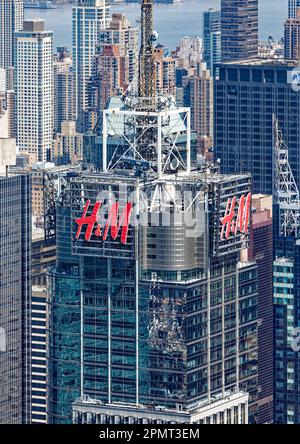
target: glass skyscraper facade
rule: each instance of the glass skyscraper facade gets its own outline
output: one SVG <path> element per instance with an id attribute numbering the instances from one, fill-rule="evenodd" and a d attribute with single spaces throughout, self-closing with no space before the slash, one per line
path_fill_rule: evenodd
<path id="1" fill-rule="evenodd" d="M 298 411 L 296 397 L 296 377 L 295 354 L 292 348 L 293 334 L 296 313 L 295 308 L 294 269 L 294 261 L 284 258 L 277 258 L 274 263 L 274 322 L 275 326 L 274 345 L 275 361 L 276 365 L 274 371 L 275 376 L 274 397 L 274 419 L 275 423 L 286 424 L 295 424 L 296 420 L 296 408 Z"/>
<path id="2" fill-rule="evenodd" d="M 1 383 L 0 398 L 0 424 L 18 424 L 30 422 L 31 392 L 30 356 L 31 338 L 30 333 L 31 329 L 30 320 L 31 296 L 31 180 L 29 175 L 19 175 L 10 177 L 0 177 L 0 225 L 1 229 L 0 244 L 0 273 L 1 277 L 0 292 L 0 328 L 1 332 L 0 361 L 0 379 Z"/>
<path id="3" fill-rule="evenodd" d="M 288 150 L 288 161 L 297 186 L 300 186 L 299 147 L 300 135 L 298 122 L 300 107 L 300 97 L 294 75 L 296 66 L 294 62 L 264 62 L 257 60 L 251 62 L 229 63 L 220 65 L 220 79 L 215 81 L 215 155 L 221 162 L 221 168 L 224 173 L 232 173 L 236 171 L 250 171 L 252 175 L 254 192 L 273 195 L 273 243 L 274 273 L 273 279 L 274 291 L 273 299 L 274 313 L 274 423 L 299 422 L 299 390 L 298 375 L 299 361 L 298 354 L 294 352 L 289 344 L 291 340 L 290 333 L 287 328 L 287 321 L 290 316 L 289 310 L 294 310 L 294 319 L 289 319 L 290 327 L 299 328 L 299 281 L 300 271 L 298 266 L 299 242 L 294 235 L 282 235 L 280 223 L 280 212 L 277 202 L 277 192 L 274 181 L 275 173 L 275 138 L 274 115 L 278 122 Z M 277 261 L 281 260 L 293 263 L 293 277 L 283 276 L 286 272 L 278 271 Z M 293 288 L 293 295 L 289 295 L 290 284 Z M 293 386 L 289 384 L 293 378 Z M 292 296 L 293 301 L 287 300 Z"/>
<path id="4" fill-rule="evenodd" d="M 250 191 L 250 176 L 216 177 L 209 186 L 210 191 L 207 196 L 210 208 L 204 231 L 211 233 L 188 239 L 181 227 L 152 227 L 137 229 L 129 227 L 127 244 L 121 246 L 109 236 L 104 243 L 93 235 L 89 243 L 82 236 L 74 242 L 74 219 L 82 214 L 82 192 L 92 203 L 101 190 L 101 182 L 107 191 L 114 192 L 122 176 L 96 174 L 83 174 L 71 179 L 66 197 L 57 208 L 57 264 L 50 274 L 50 326 L 48 408 L 50 423 L 68 423 L 72 421 L 72 403 L 81 396 L 86 395 L 106 403 L 142 404 L 184 409 L 202 399 L 209 399 L 221 393 L 242 391 L 250 393 L 250 421 L 256 421 L 257 399 L 257 265 L 253 262 L 240 262 L 239 251 L 242 243 L 230 241 L 230 249 L 225 241 L 219 242 L 214 226 L 218 225 L 219 211 L 225 211 L 227 196 Z M 133 189 L 140 180 L 129 176 L 126 181 Z M 204 178 L 199 176 L 198 183 L 191 179 L 197 189 Z"/>
<path id="5" fill-rule="evenodd" d="M 203 56 L 209 70 L 212 74 L 214 65 L 221 62 L 221 14 L 219 10 L 213 9 L 212 8 L 203 13 Z"/>
<path id="6" fill-rule="evenodd" d="M 215 81 L 215 90 L 214 125 L 215 135 L 214 140 L 215 156 L 221 160 L 221 170 L 225 173 L 251 172 L 253 180 L 253 192 L 273 195 L 273 177 L 274 171 L 273 144 L 273 119 L 274 115 L 278 118 L 280 127 L 289 150 L 289 162 L 297 184 L 300 185 L 300 170 L 299 153 L 300 131 L 298 123 L 298 119 L 300 112 L 300 95 L 293 87 L 292 72 L 296 65 L 292 62 L 288 63 L 264 62 L 258 60 L 251 63 L 246 61 L 239 64 L 231 63 L 220 65 L 220 79 Z"/>

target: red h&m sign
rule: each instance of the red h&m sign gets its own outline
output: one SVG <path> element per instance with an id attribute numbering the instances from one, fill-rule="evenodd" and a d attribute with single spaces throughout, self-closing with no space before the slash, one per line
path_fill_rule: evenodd
<path id="1" fill-rule="evenodd" d="M 108 217 L 106 223 L 105 228 L 98 223 L 98 212 L 102 205 L 103 202 L 97 201 L 94 206 L 91 214 L 87 217 L 87 212 L 90 205 L 90 200 L 87 200 L 81 217 L 75 220 L 78 226 L 75 238 L 79 239 L 83 226 L 87 226 L 85 234 L 85 240 L 89 242 L 93 233 L 98 238 L 102 237 L 102 241 L 106 241 L 110 229 L 111 238 L 115 240 L 118 236 L 121 227 L 121 243 L 126 245 L 129 225 L 129 221 L 133 204 L 127 202 L 119 218 L 119 206 L 118 202 L 113 203 L 108 213 Z"/>
<path id="2" fill-rule="evenodd" d="M 225 216 L 221 219 L 221 223 L 222 227 L 220 236 L 221 240 L 228 239 L 230 235 L 236 236 L 239 232 L 243 234 L 247 234 L 248 232 L 250 212 L 251 212 L 251 192 L 246 196 L 242 195 L 239 200 L 239 202 L 235 195 L 232 199 L 228 199 L 225 212 Z M 236 207 L 238 203 L 238 211 L 236 216 Z"/>

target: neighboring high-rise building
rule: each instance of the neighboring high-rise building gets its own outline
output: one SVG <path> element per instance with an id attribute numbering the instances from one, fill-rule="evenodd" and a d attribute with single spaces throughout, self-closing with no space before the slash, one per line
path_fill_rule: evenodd
<path id="1" fill-rule="evenodd" d="M 175 75 L 176 59 L 170 55 L 169 50 L 162 45 L 161 44 L 157 44 L 154 49 L 154 55 L 156 71 L 155 80 L 156 78 L 156 89 L 159 94 L 166 95 L 170 94 L 175 97 L 176 95 L 176 84 Z"/>
<path id="2" fill-rule="evenodd" d="M 0 424 L 17 424 L 30 422 L 31 385 L 30 370 L 30 354 L 31 341 L 30 326 L 31 288 L 31 181 L 29 173 L 10 177 L 6 174 L 8 165 L 16 158 L 15 148 L 16 150 L 15 140 L 3 137 L 3 133 L 0 129 L 0 225 L 1 229 L 0 244 L 0 273 L 1 277 L 0 296 L 0 329 L 1 333 L 0 348 L 0 379 L 1 383 L 0 398 Z"/>
<path id="3" fill-rule="evenodd" d="M 258 0 L 221 0 L 221 39 L 222 61 L 234 61 L 253 58 L 257 57 L 258 51 Z"/>
<path id="4" fill-rule="evenodd" d="M 105 0 L 78 0 L 73 4 L 72 21 L 72 34 L 73 46 L 72 50 L 73 58 L 74 88 L 74 116 L 78 121 L 78 127 L 81 133 L 83 131 L 85 122 L 85 113 L 88 107 L 87 83 L 92 75 L 93 62 L 96 46 L 100 41 L 100 33 L 109 25 L 110 17 L 110 7 Z"/>
<path id="5" fill-rule="evenodd" d="M 209 70 L 213 73 L 214 65 L 221 62 L 221 12 L 216 9 L 211 8 L 203 13 L 203 58 L 206 63 Z"/>
<path id="6" fill-rule="evenodd" d="M 191 111 L 191 129 L 197 133 L 197 143 L 198 153 L 209 157 L 209 151 L 213 145 L 213 79 L 205 63 L 198 63 L 197 67 L 194 71 L 192 75 L 186 76 L 183 81 L 185 85 L 184 90 L 184 105 L 190 107 Z"/>
<path id="7" fill-rule="evenodd" d="M 96 53 L 94 57 L 93 68 L 93 75 L 87 85 L 89 100 L 88 119 L 86 125 L 86 130 L 94 128 L 99 118 L 102 119 L 102 113 L 111 97 L 116 96 L 122 96 L 125 92 L 129 84 L 129 59 L 128 54 L 124 53 L 120 45 L 118 44 L 99 44 L 96 48 Z"/>
<path id="8" fill-rule="evenodd" d="M 60 46 L 57 50 L 57 54 L 54 60 L 54 132 L 57 133 L 61 131 L 61 124 L 65 121 L 73 121 L 73 106 L 74 102 L 73 97 L 74 93 L 73 86 L 73 80 L 72 59 L 66 48 Z"/>
<path id="9" fill-rule="evenodd" d="M 1 0 L 0 3 L 0 48 L 0 68 L 9 69 L 14 63 L 14 50 L 15 46 L 14 37 L 14 33 L 21 30 L 23 26 L 23 0 Z"/>
<path id="10" fill-rule="evenodd" d="M 56 165 L 71 164 L 75 163 L 78 161 L 82 160 L 83 155 L 82 154 L 83 135 L 76 132 L 76 122 L 70 121 L 66 122 L 62 122 L 61 127 L 61 132 L 57 134 L 55 139 L 53 141 L 53 154 L 52 152 L 53 159 Z"/>
<path id="11" fill-rule="evenodd" d="M 273 423 L 273 317 L 273 237 L 272 214 L 272 196 L 262 195 L 253 195 L 252 202 L 252 208 L 254 211 L 252 217 L 252 228 L 250 234 L 249 257 L 257 263 L 258 267 L 258 358 L 258 410 L 257 415 L 259 424 Z"/>
<path id="12" fill-rule="evenodd" d="M 300 0 L 288 0 L 288 18 L 295 18 L 296 16 L 296 10 L 299 6 L 300 8 Z"/>
<path id="13" fill-rule="evenodd" d="M 284 138 L 289 148 L 289 161 L 298 186 L 300 185 L 300 154 L 299 150 L 300 138 L 300 130 L 297 119 L 300 113 L 300 95 L 294 84 L 294 69 L 298 65 L 292 62 L 282 63 L 283 62 L 255 60 L 220 65 L 220 79 L 215 81 L 214 96 L 214 129 L 215 133 L 214 144 L 215 158 L 221 160 L 221 171 L 228 173 L 236 173 L 242 171 L 250 171 L 253 179 L 253 189 L 254 193 L 273 194 L 274 160 L 274 135 L 273 120 L 275 114 L 278 119 L 284 134 Z"/>
<path id="14" fill-rule="evenodd" d="M 296 11 L 296 18 L 291 18 L 286 21 L 284 25 L 284 53 L 285 59 L 290 60 L 300 60 L 300 6 Z"/>
<path id="15" fill-rule="evenodd" d="M 203 43 L 201 38 L 197 36 L 192 37 L 185 37 L 181 40 L 179 45 L 172 55 L 177 59 L 177 63 L 178 67 L 186 69 L 195 68 L 197 64 L 202 61 Z"/>
<path id="16" fill-rule="evenodd" d="M 104 44 L 119 45 L 121 54 L 124 56 L 128 56 L 129 61 L 128 76 L 130 83 L 134 81 L 137 77 L 138 69 L 137 59 L 138 61 L 138 29 L 132 26 L 132 25 L 128 20 L 125 15 L 121 14 L 114 13 L 108 26 L 105 30 L 101 31 L 99 36 L 100 44 Z"/>
<path id="17" fill-rule="evenodd" d="M 113 14 L 108 27 L 104 30 L 100 32 L 99 39 L 100 43 L 96 45 L 95 54 L 93 61 L 93 73 L 87 85 L 88 105 L 88 117 L 86 121 L 85 131 L 90 130 L 94 128 L 97 123 L 102 117 L 102 112 L 111 97 L 124 94 L 128 87 L 136 88 L 136 83 L 138 66 L 137 61 L 138 57 L 138 30 L 134 28 L 124 15 L 120 14 Z"/>
<path id="18" fill-rule="evenodd" d="M 293 218 L 299 206 L 300 166 L 299 152 L 300 134 L 298 119 L 300 108 L 300 99 L 297 80 L 297 62 L 267 61 L 256 61 L 224 64 L 220 66 L 220 79 L 215 82 L 215 134 L 214 145 L 216 158 L 220 158 L 222 171 L 228 173 L 244 170 L 252 173 L 254 193 L 273 194 L 273 257 L 275 261 L 274 278 L 274 423 L 299 423 L 300 419 L 299 386 L 299 364 L 298 353 L 292 349 L 293 336 L 291 328 L 299 328 L 297 316 L 293 316 L 289 311 L 296 313 L 300 304 L 300 293 L 299 240 L 298 221 L 293 229 Z M 292 276 L 287 276 L 287 280 L 281 282 L 283 276 L 275 274 L 283 272 L 276 267 L 278 259 L 292 263 Z M 276 125 L 283 131 L 279 134 Z M 284 295 L 279 301 L 278 294 Z M 286 324 L 289 320 L 289 332 Z M 277 140 L 281 140 L 279 148 Z"/>
<path id="19" fill-rule="evenodd" d="M 39 19 L 24 20 L 23 31 L 16 33 L 16 60 L 15 58 L 17 104 L 16 108 L 17 124 L 17 142 L 21 152 L 27 152 L 34 155 L 36 161 L 50 161 L 53 131 L 53 64 L 52 43 L 53 37 L 51 32 L 44 30 L 44 21 Z"/>
<path id="20" fill-rule="evenodd" d="M 275 327 L 274 332 L 274 354 L 275 358 L 274 377 L 274 422 L 278 424 L 294 424 L 299 423 L 298 418 L 299 405 L 297 384 L 299 379 L 297 372 L 298 367 L 296 366 L 295 353 L 292 348 L 293 340 L 295 336 L 293 332 L 297 315 L 297 310 L 295 284 L 295 267 L 294 260 L 282 257 L 274 260 L 274 323 Z"/>

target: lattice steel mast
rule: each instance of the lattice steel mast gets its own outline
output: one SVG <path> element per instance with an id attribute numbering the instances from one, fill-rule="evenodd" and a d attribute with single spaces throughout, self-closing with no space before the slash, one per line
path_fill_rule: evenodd
<path id="1" fill-rule="evenodd" d="M 275 188 L 276 200 L 279 205 L 279 216 L 280 234 L 283 236 L 291 236 L 298 237 L 300 231 L 299 227 L 300 217 L 300 209 L 299 190 L 293 175 L 289 162 L 288 147 L 283 138 L 282 132 L 279 127 L 279 123 L 277 118 L 273 116 L 274 139 L 275 157 Z"/>
<path id="2" fill-rule="evenodd" d="M 142 0 L 141 11 L 141 43 L 139 55 L 139 67 L 138 90 L 138 95 L 143 105 L 146 109 L 152 109 L 155 107 L 156 99 L 156 87 L 155 64 L 153 42 L 154 35 L 153 24 L 153 0 Z"/>

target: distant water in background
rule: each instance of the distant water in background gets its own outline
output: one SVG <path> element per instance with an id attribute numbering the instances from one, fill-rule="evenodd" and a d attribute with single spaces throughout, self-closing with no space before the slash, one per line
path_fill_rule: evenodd
<path id="1" fill-rule="evenodd" d="M 181 38 L 185 36 L 202 35 L 202 15 L 204 11 L 211 7 L 220 7 L 220 0 L 184 0 L 179 4 L 155 5 L 154 15 L 155 23 L 155 28 L 159 33 L 159 42 L 171 49 L 175 49 Z M 45 10 L 33 9 L 25 9 L 25 18 L 44 18 L 46 29 L 54 31 L 54 47 L 61 46 L 66 46 L 71 49 L 72 41 L 71 34 L 72 30 L 71 26 L 72 4 L 66 4 L 54 9 Z M 287 15 L 287 6 L 288 0 L 259 0 L 259 34 L 260 39 L 266 39 L 271 33 L 275 39 L 280 39 L 283 34 L 283 23 Z M 137 26 L 136 21 L 139 17 L 140 13 L 140 8 L 138 3 L 120 5 L 111 5 L 112 12 L 119 12 L 125 14 L 131 22 Z"/>

